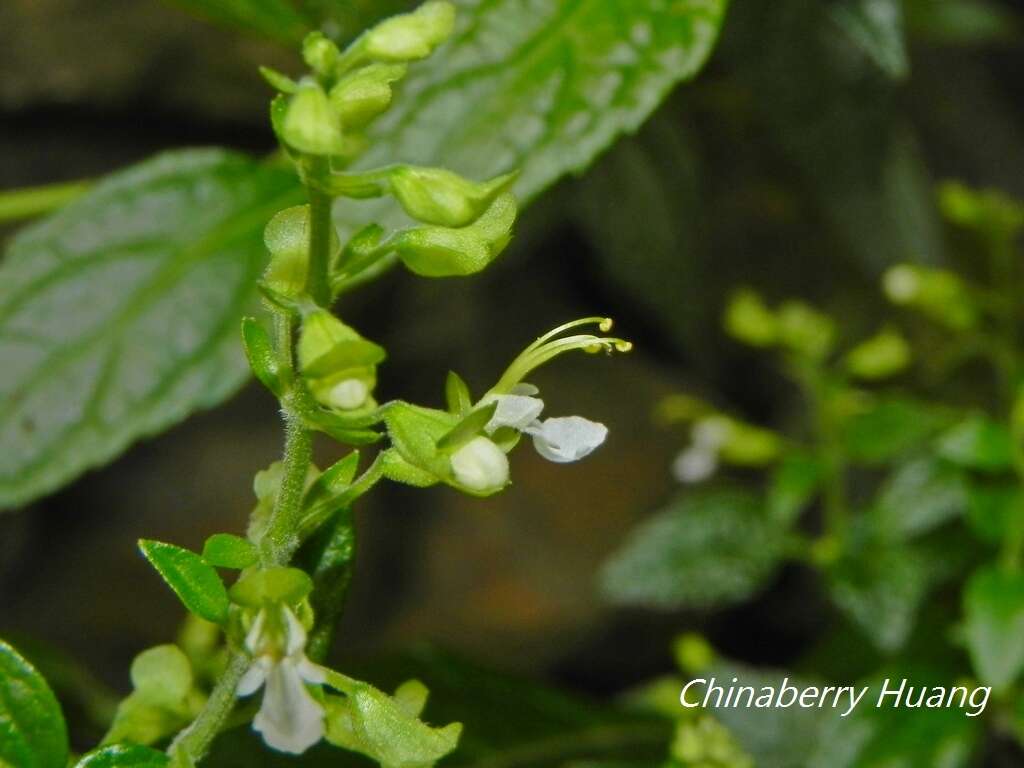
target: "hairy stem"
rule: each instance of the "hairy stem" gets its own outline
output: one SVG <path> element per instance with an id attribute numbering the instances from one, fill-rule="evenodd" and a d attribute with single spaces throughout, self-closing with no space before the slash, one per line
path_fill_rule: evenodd
<path id="1" fill-rule="evenodd" d="M 313 434 L 305 426 L 299 411 L 292 402 L 292 396 L 286 393 L 281 402 L 285 428 L 285 441 L 283 453 L 284 473 L 272 513 L 259 543 L 260 561 L 263 567 L 287 565 L 302 542 L 298 532 L 307 477 L 313 458 Z M 201 712 L 188 728 L 181 732 L 168 749 L 174 768 L 191 768 L 204 756 L 235 707 L 237 684 L 251 661 L 245 651 L 235 651 Z M 332 228 L 330 196 L 307 185 L 310 204 L 310 241 L 306 290 L 320 306 L 327 306 L 331 300 L 328 277 Z M 286 380 L 293 381 L 296 376 L 294 354 L 295 321 L 291 316 L 282 314 L 275 319 L 279 363 Z M 326 173 L 325 161 L 318 159 L 310 163 L 310 173 Z"/>

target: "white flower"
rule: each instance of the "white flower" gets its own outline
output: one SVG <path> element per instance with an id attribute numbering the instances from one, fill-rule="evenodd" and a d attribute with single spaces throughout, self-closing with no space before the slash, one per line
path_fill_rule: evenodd
<path id="1" fill-rule="evenodd" d="M 237 695 L 246 697 L 265 685 L 261 707 L 253 722 L 253 728 L 259 732 L 268 746 L 286 753 L 301 754 L 320 740 L 324 733 L 324 710 L 307 689 L 306 683 L 321 684 L 325 679 L 323 671 L 305 657 L 306 632 L 289 607 L 281 607 L 280 615 L 269 620 L 265 609 L 260 611 L 246 638 L 245 645 L 255 659 L 237 685 Z"/>
<path id="2" fill-rule="evenodd" d="M 369 388 L 364 382 L 357 378 L 347 378 L 333 385 L 328 393 L 328 400 L 333 407 L 344 410 L 353 410 L 361 407 L 365 404 L 369 394 Z"/>
<path id="3" fill-rule="evenodd" d="M 684 483 L 697 483 L 710 477 L 717 470 L 720 447 L 729 439 L 730 427 L 728 420 L 720 416 L 711 416 L 695 422 L 691 430 L 692 445 L 677 456 L 672 465 L 672 471 L 677 480 Z"/>
<path id="4" fill-rule="evenodd" d="M 456 480 L 463 486 L 475 491 L 484 492 L 500 489 L 507 484 L 509 476 L 509 464 L 506 454 L 492 441 L 486 437 L 477 436 L 453 453 L 451 457 L 451 467 Z"/>
<path id="5" fill-rule="evenodd" d="M 577 416 L 549 418 L 541 421 L 539 417 L 544 407 L 544 402 L 536 396 L 538 389 L 530 384 L 518 384 L 507 395 L 492 395 L 484 399 L 485 403 L 497 401 L 498 405 L 493 416 L 484 429 L 490 435 L 504 426 L 532 436 L 534 445 L 539 454 L 548 460 L 559 463 L 573 462 L 583 458 L 603 443 L 609 431 L 605 425 Z"/>

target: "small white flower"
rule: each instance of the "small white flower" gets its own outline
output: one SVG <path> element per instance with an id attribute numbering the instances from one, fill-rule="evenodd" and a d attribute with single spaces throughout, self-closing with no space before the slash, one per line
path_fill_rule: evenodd
<path id="1" fill-rule="evenodd" d="M 253 728 L 261 733 L 267 745 L 282 752 L 301 754 L 320 740 L 324 733 L 324 710 L 307 689 L 306 683 L 321 684 L 326 680 L 323 671 L 305 657 L 306 632 L 289 607 L 282 607 L 279 621 L 268 621 L 266 609 L 260 611 L 246 638 L 245 645 L 255 659 L 237 685 L 237 696 L 247 696 L 265 686 L 261 707 L 253 722 Z M 268 624 L 277 625 L 272 630 Z"/>
<path id="2" fill-rule="evenodd" d="M 682 483 L 697 483 L 710 477 L 717 468 L 718 462 L 717 451 L 694 445 L 678 455 L 674 461 L 672 467 L 673 476 Z"/>
<path id="3" fill-rule="evenodd" d="M 532 436 L 534 445 L 539 454 L 552 462 L 565 463 L 582 459 L 603 443 L 609 431 L 605 425 L 577 416 L 564 417 L 548 418 L 529 427 L 524 431 Z"/>
<path id="4" fill-rule="evenodd" d="M 332 406 L 342 410 L 353 410 L 361 407 L 365 404 L 369 394 L 369 388 L 362 380 L 355 378 L 348 378 L 333 385 L 330 390 L 328 396 L 329 401 Z"/>
<path id="5" fill-rule="evenodd" d="M 694 423 L 691 432 L 692 445 L 677 456 L 672 465 L 672 472 L 676 479 L 684 483 L 697 483 L 709 478 L 717 470 L 720 447 L 728 440 L 731 428 L 728 420 L 718 415 L 701 419 Z"/>
<path id="6" fill-rule="evenodd" d="M 452 454 L 451 459 L 451 467 L 456 480 L 463 486 L 475 491 L 484 492 L 500 489 L 507 484 L 509 476 L 509 466 L 507 456 L 494 442 L 484 436 L 477 436 Z"/>
<path id="7" fill-rule="evenodd" d="M 510 427 L 522 433 L 531 435 L 536 449 L 541 456 L 553 462 L 566 463 L 582 459 L 603 443 L 609 431 L 605 425 L 577 416 L 549 418 L 541 421 L 539 417 L 544 407 L 544 401 L 535 396 L 538 392 L 536 387 L 523 383 L 515 386 L 509 394 L 488 396 L 483 403 L 498 401 L 498 405 L 493 416 L 484 430 L 492 435 L 499 428 Z"/>

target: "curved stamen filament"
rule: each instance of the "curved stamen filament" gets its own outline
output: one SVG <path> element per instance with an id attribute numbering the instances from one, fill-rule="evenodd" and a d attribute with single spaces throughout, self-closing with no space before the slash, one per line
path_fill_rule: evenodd
<path id="1" fill-rule="evenodd" d="M 570 351 L 578 349 L 593 353 L 603 351 L 610 353 L 615 351 L 627 352 L 633 347 L 629 341 L 614 337 L 601 337 L 590 334 L 581 334 L 555 339 L 554 336 L 570 328 L 586 324 L 598 324 L 602 330 L 611 329 L 611 320 L 607 318 L 586 318 L 564 325 L 541 337 L 516 358 L 504 373 L 491 392 L 500 393 L 508 391 L 516 384 L 520 382 L 535 369 L 557 356 Z"/>
<path id="2" fill-rule="evenodd" d="M 523 355 L 535 349 L 546 342 L 572 328 L 587 325 L 597 325 L 602 332 L 607 332 L 611 330 L 613 323 L 611 318 L 596 316 L 592 316 L 571 321 L 555 328 L 537 339 L 523 351 Z"/>

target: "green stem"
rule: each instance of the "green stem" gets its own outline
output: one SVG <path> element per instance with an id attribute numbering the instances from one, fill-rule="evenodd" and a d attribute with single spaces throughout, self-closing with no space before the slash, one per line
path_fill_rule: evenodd
<path id="1" fill-rule="evenodd" d="M 37 216 L 55 210 L 83 194 L 93 185 L 89 181 L 73 181 L 69 182 L 17 189 L 0 192 L 0 223 L 16 221 Z"/>
<path id="2" fill-rule="evenodd" d="M 229 716 L 236 700 L 236 690 L 239 682 L 250 662 L 248 655 L 240 650 L 232 654 L 225 669 L 213 690 L 203 709 L 194 721 L 174 739 L 167 752 L 171 759 L 173 768 L 192 768 L 206 753 L 210 745 Z"/>
<path id="3" fill-rule="evenodd" d="M 804 367 L 800 377 L 803 382 L 812 407 L 817 435 L 818 453 L 824 467 L 822 490 L 825 530 L 826 534 L 841 541 L 845 536 L 849 518 L 845 480 L 846 460 L 831 407 L 830 385 L 825 372 L 816 363 Z"/>
<path id="4" fill-rule="evenodd" d="M 318 182 L 330 172 L 325 160 L 318 158 L 310 161 L 306 176 L 311 180 L 307 185 L 310 209 L 310 247 L 306 286 L 307 293 L 320 307 L 328 307 L 331 301 L 331 290 L 329 280 L 330 256 L 333 224 L 332 217 L 332 197 L 318 187 Z"/>
<path id="5" fill-rule="evenodd" d="M 259 543 L 261 566 L 284 566 L 292 559 L 301 542 L 298 531 L 307 477 L 313 456 L 313 435 L 305 426 L 292 395 L 286 394 L 281 403 L 285 424 L 285 441 L 283 455 L 284 473 L 272 513 Z M 248 654 L 237 650 L 232 655 L 225 671 L 218 680 L 204 707 L 192 724 L 173 741 L 168 751 L 174 762 L 174 768 L 190 768 L 204 756 L 234 708 L 238 683 L 250 662 Z M 330 299 L 328 276 L 332 227 L 330 197 L 308 185 L 310 205 L 310 242 L 307 292 L 320 306 L 328 306 Z M 280 367 L 286 381 L 293 381 L 295 374 L 294 347 L 295 322 L 290 316 L 278 315 L 275 322 Z M 310 162 L 309 173 L 326 173 L 328 169 L 321 158 Z"/>

